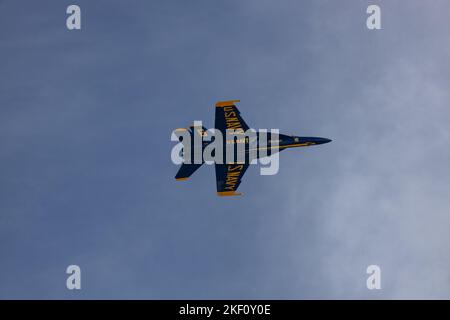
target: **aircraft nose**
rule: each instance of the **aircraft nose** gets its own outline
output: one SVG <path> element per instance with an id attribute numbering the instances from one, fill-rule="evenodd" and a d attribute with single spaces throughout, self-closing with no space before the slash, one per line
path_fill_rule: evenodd
<path id="1" fill-rule="evenodd" d="M 331 142 L 333 140 L 326 138 L 318 138 L 317 144 L 323 144 Z"/>
<path id="2" fill-rule="evenodd" d="M 316 145 L 328 143 L 332 141 L 333 140 L 325 138 L 317 137 L 311 137 L 304 139 L 306 140 L 310 142 L 311 142 Z"/>

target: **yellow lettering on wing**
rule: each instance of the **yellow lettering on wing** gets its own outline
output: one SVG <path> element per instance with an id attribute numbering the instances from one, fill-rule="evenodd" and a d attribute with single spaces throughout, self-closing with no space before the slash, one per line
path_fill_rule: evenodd
<path id="1" fill-rule="evenodd" d="M 229 172 L 227 176 L 227 178 L 231 178 L 230 179 L 233 177 L 239 177 L 240 173 L 239 171 L 237 172 Z"/>
<path id="2" fill-rule="evenodd" d="M 236 184 L 238 183 L 239 179 L 239 178 L 244 167 L 243 165 L 228 165 L 227 168 L 227 172 L 225 182 L 225 189 L 228 190 L 235 190 L 236 188 Z"/>
<path id="3" fill-rule="evenodd" d="M 233 111 L 229 112 L 225 112 L 225 118 L 234 117 L 236 117 L 236 113 Z"/>
<path id="4" fill-rule="evenodd" d="M 233 165 L 228 165 L 228 172 L 237 171 L 235 170 L 242 171 L 243 167 L 243 165 L 239 165 L 231 166 Z"/>
<path id="5" fill-rule="evenodd" d="M 238 118 L 236 117 L 228 117 L 227 119 L 226 117 L 226 122 L 238 122 Z"/>
<path id="6" fill-rule="evenodd" d="M 236 129 L 241 128 L 241 126 L 240 122 L 228 122 L 226 123 L 227 125 L 227 129 Z"/>
<path id="7" fill-rule="evenodd" d="M 224 115 L 227 128 L 228 129 L 236 129 L 241 128 L 241 124 L 237 116 L 237 112 L 235 111 L 234 107 L 224 107 Z"/>

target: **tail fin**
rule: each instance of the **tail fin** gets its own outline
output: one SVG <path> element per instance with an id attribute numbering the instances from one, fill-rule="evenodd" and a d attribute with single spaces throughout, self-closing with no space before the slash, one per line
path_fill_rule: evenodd
<path id="1" fill-rule="evenodd" d="M 199 168 L 200 168 L 202 164 L 185 164 L 183 163 L 180 168 L 178 172 L 175 177 L 176 180 L 186 180 Z"/>

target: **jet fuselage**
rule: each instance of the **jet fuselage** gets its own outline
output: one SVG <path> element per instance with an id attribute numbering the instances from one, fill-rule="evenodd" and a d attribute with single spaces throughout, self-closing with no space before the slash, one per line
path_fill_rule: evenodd
<path id="1" fill-rule="evenodd" d="M 246 153 L 244 162 L 248 162 L 254 159 L 257 159 L 272 155 L 288 148 L 293 148 L 304 147 L 322 144 L 330 142 L 330 139 L 318 137 L 308 137 L 292 136 L 281 134 L 278 135 L 277 139 L 272 139 L 265 131 L 264 133 L 256 132 L 255 136 L 256 142 L 252 141 L 252 137 L 236 138 L 232 140 L 225 140 L 223 143 L 223 155 L 225 160 L 228 152 L 232 151 L 235 156 L 232 162 L 237 161 L 240 155 L 242 156 L 242 152 Z M 207 146 L 214 142 L 212 141 L 203 141 L 202 153 Z"/>

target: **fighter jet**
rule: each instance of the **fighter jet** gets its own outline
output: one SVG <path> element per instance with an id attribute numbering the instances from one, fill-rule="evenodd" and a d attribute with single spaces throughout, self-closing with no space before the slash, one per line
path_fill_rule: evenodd
<path id="1" fill-rule="evenodd" d="M 236 144 L 240 142 L 245 146 L 239 150 L 246 152 L 243 161 L 239 162 L 239 152 L 235 148 L 236 154 L 229 162 L 215 163 L 217 194 L 220 196 L 238 196 L 242 194 L 236 192 L 249 165 L 256 158 L 265 157 L 289 148 L 305 147 L 327 143 L 331 141 L 330 139 L 318 137 L 304 137 L 279 134 L 276 142 L 264 138 L 264 143 L 262 143 L 261 131 L 256 132 L 256 141 L 252 141 L 247 137 L 231 141 Z M 230 100 L 216 102 L 215 121 L 215 129 L 220 131 L 225 138 L 228 129 L 243 133 L 250 129 L 241 116 L 236 104 L 239 100 Z M 199 164 L 192 161 L 189 163 L 183 163 L 175 177 L 179 181 L 186 180 L 199 168 L 206 162 L 202 158 Z M 189 129 L 185 128 L 176 129 L 174 133 L 188 132 L 192 138 L 197 135 L 203 138 L 208 135 L 207 129 L 202 126 L 198 127 L 192 125 Z M 212 141 L 202 141 L 199 151 L 203 151 Z M 227 153 L 227 145 L 231 142 L 223 139 L 223 152 Z"/>

